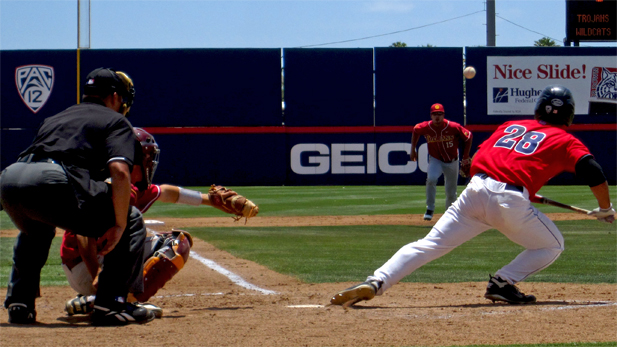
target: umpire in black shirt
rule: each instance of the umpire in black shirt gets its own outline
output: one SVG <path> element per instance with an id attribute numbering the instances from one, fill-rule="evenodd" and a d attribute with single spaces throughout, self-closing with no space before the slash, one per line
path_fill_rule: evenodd
<path id="1" fill-rule="evenodd" d="M 41 269 L 46 262 L 56 227 L 71 230 L 81 235 L 98 238 L 99 254 L 104 256 L 102 271 L 99 276 L 95 307 L 91 318 L 94 325 L 122 325 L 130 323 L 146 323 L 155 317 L 150 311 L 125 302 L 129 287 L 143 288 L 143 251 L 146 232 L 141 213 L 135 208 L 129 206 L 130 192 L 130 173 L 141 152 L 129 121 L 125 117 L 131 107 L 135 93 L 132 79 L 125 73 L 106 68 L 98 68 L 86 77 L 82 102 L 44 120 L 32 144 L 20 154 L 18 161 L 5 169 L 0 177 L 0 203 L 20 232 L 14 245 L 13 266 L 9 281 L 5 305 L 8 309 L 9 323 L 28 324 L 36 322 L 35 298 L 40 296 L 39 286 Z M 110 184 L 104 181 L 111 177 Z"/>

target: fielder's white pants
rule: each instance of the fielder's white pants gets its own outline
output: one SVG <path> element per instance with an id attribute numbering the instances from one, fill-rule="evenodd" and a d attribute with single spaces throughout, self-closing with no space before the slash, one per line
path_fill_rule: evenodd
<path id="1" fill-rule="evenodd" d="M 522 281 L 530 275 L 547 267 L 555 261 L 564 249 L 563 236 L 551 220 L 531 205 L 527 189 L 522 192 L 506 189 L 506 184 L 487 178 L 483 179 L 476 174 L 472 179 L 459 198 L 438 221 L 427 236 L 420 240 L 405 245 L 371 276 L 366 279 L 370 281 L 377 280 L 383 283 L 377 294 L 381 295 L 386 290 L 423 265 L 446 254 L 458 246 L 487 230 L 493 228 L 497 229 L 509 239 L 525 248 L 514 260 L 502 268 L 495 274 L 512 284 Z"/>
<path id="2" fill-rule="evenodd" d="M 457 198 L 457 184 L 459 172 L 459 159 L 449 163 L 446 163 L 431 156 L 429 156 L 426 185 L 426 200 L 427 210 L 435 211 L 436 189 L 439 177 L 443 174 L 444 176 L 444 181 L 446 200 L 445 208 L 447 209 Z"/>

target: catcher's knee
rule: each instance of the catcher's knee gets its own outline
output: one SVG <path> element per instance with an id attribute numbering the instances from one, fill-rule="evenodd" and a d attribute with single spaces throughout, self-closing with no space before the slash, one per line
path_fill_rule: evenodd
<path id="1" fill-rule="evenodd" d="M 134 293 L 135 299 L 142 302 L 146 301 L 151 297 L 182 269 L 188 260 L 190 254 L 190 250 L 193 244 L 192 237 L 188 232 L 180 230 L 172 230 L 171 232 L 156 234 L 157 239 L 153 241 L 151 249 L 145 251 L 151 253 L 144 264 L 144 292 L 140 293 Z"/>

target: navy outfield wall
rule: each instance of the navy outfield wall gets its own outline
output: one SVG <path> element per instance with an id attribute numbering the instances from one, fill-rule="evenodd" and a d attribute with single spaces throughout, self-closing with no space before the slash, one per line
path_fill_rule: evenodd
<path id="1" fill-rule="evenodd" d="M 420 161 L 416 163 L 408 161 L 411 127 L 333 127 L 325 129 L 314 127 L 266 127 L 262 128 L 232 128 L 225 130 L 213 128 L 145 128 L 154 134 L 162 149 L 160 169 L 157 173 L 157 181 L 185 185 L 206 185 L 211 183 L 233 185 L 405 185 L 424 185 L 428 161 L 425 141 L 421 140 L 419 145 Z M 611 145 L 616 143 L 617 126 L 610 131 L 585 130 L 591 128 L 574 124 L 571 130 L 587 146 L 602 166 L 611 185 L 616 184 L 615 159 L 617 155 L 615 148 L 597 140 L 600 133 Z M 496 126 L 470 126 L 474 134 L 474 149 L 491 134 Z M 552 179 L 549 184 L 585 184 L 572 174 L 562 174 Z M 215 152 L 221 141 L 233 144 L 221 153 Z M 467 181 L 459 177 L 459 185 Z"/>
<path id="2" fill-rule="evenodd" d="M 308 49 L 290 48 L 283 50 L 284 68 L 284 76 L 285 126 L 370 126 L 374 125 L 373 110 L 373 49 Z"/>
<path id="3" fill-rule="evenodd" d="M 64 109 L 77 101 L 77 54 L 75 50 L 42 50 L 12 51 L 0 50 L 0 88 L 2 92 L 0 98 L 0 165 L 2 169 L 15 161 L 19 154 L 23 150 L 31 143 L 42 120 Z"/>
<path id="4" fill-rule="evenodd" d="M 462 64 L 463 48 L 375 48 L 375 126 L 412 126 L 421 121 L 430 120 L 430 106 L 435 103 L 441 103 L 445 109 L 447 118 L 464 125 L 463 89 Z"/>
<path id="5" fill-rule="evenodd" d="M 278 126 L 282 125 L 281 100 L 281 49 L 135 49 L 133 50 L 83 50 L 81 54 L 81 73 L 84 77 L 92 70 L 101 66 L 109 67 L 128 72 L 135 82 L 136 96 L 130 119 L 134 125 L 143 127 L 250 126 Z"/>
<path id="6" fill-rule="evenodd" d="M 433 102 L 445 104 L 448 119 L 462 123 L 462 48 L 378 48 L 373 49 L 193 49 L 139 50 L 87 50 L 80 53 L 81 78 L 96 67 L 105 66 L 127 71 L 135 79 L 137 96 L 130 120 L 136 126 L 144 127 L 155 135 L 163 151 L 155 181 L 181 185 L 208 185 L 212 183 L 230 185 L 424 184 L 426 167 L 426 147 L 421 139 L 420 153 L 423 158 L 419 163 L 408 162 L 412 126 L 429 118 L 428 109 Z M 2 168 L 15 161 L 19 152 L 29 144 L 41 120 L 75 103 L 78 95 L 76 50 L 56 51 L 1 51 L 2 112 L 1 163 Z M 611 184 L 615 184 L 615 127 L 613 123 L 592 124 L 595 128 L 575 127 L 576 133 L 590 148 L 604 168 Z M 490 121 L 499 118 L 499 123 L 516 116 L 487 117 L 478 115 L 471 103 L 468 126 L 474 133 L 474 147 L 488 136 Z M 53 84 L 42 107 L 26 103 L 20 95 L 43 96 L 49 85 L 45 67 L 53 67 Z M 476 84 L 486 72 L 479 68 L 477 78 L 467 81 L 467 95 L 475 95 L 477 87 L 486 89 L 486 85 Z M 286 109 L 281 109 L 281 68 L 285 66 L 284 81 Z M 600 120 L 602 116 L 587 118 L 577 115 L 574 123 L 581 123 L 581 119 Z M 558 176 L 554 182 L 573 183 Z"/>

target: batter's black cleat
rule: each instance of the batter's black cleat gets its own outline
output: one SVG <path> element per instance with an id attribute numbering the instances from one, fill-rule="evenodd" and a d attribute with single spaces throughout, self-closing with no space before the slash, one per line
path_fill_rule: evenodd
<path id="1" fill-rule="evenodd" d="M 484 297 L 494 302 L 497 301 L 502 301 L 511 304 L 528 304 L 536 302 L 536 297 L 532 295 L 526 295 L 518 290 L 516 286 L 510 284 L 499 277 L 491 276 Z"/>
<path id="2" fill-rule="evenodd" d="M 94 308 L 94 295 L 89 296 L 85 296 L 78 294 L 75 298 L 68 300 L 65 304 L 65 310 L 69 316 L 77 314 L 88 314 L 93 312 Z"/>
<path id="3" fill-rule="evenodd" d="M 433 210 L 429 210 L 427 209 L 425 213 L 423 218 L 425 221 L 429 221 L 432 220 L 434 211 Z"/>
<path id="4" fill-rule="evenodd" d="M 381 286 L 381 282 L 377 281 L 367 281 L 351 287 L 339 292 L 332 297 L 330 301 L 330 305 L 340 305 L 344 307 L 349 307 L 360 301 L 365 300 L 370 300 L 375 297 L 376 293 Z"/>
<path id="5" fill-rule="evenodd" d="M 97 305 L 94 306 L 94 311 L 91 316 L 92 325 L 97 326 L 119 326 L 131 324 L 145 324 L 155 319 L 155 314 L 148 309 L 129 303 L 116 302 L 110 307 L 105 307 Z"/>
<path id="6" fill-rule="evenodd" d="M 27 304 L 19 303 L 13 303 L 8 305 L 8 322 L 12 324 L 34 324 L 36 321 L 36 310 L 28 308 Z"/>

